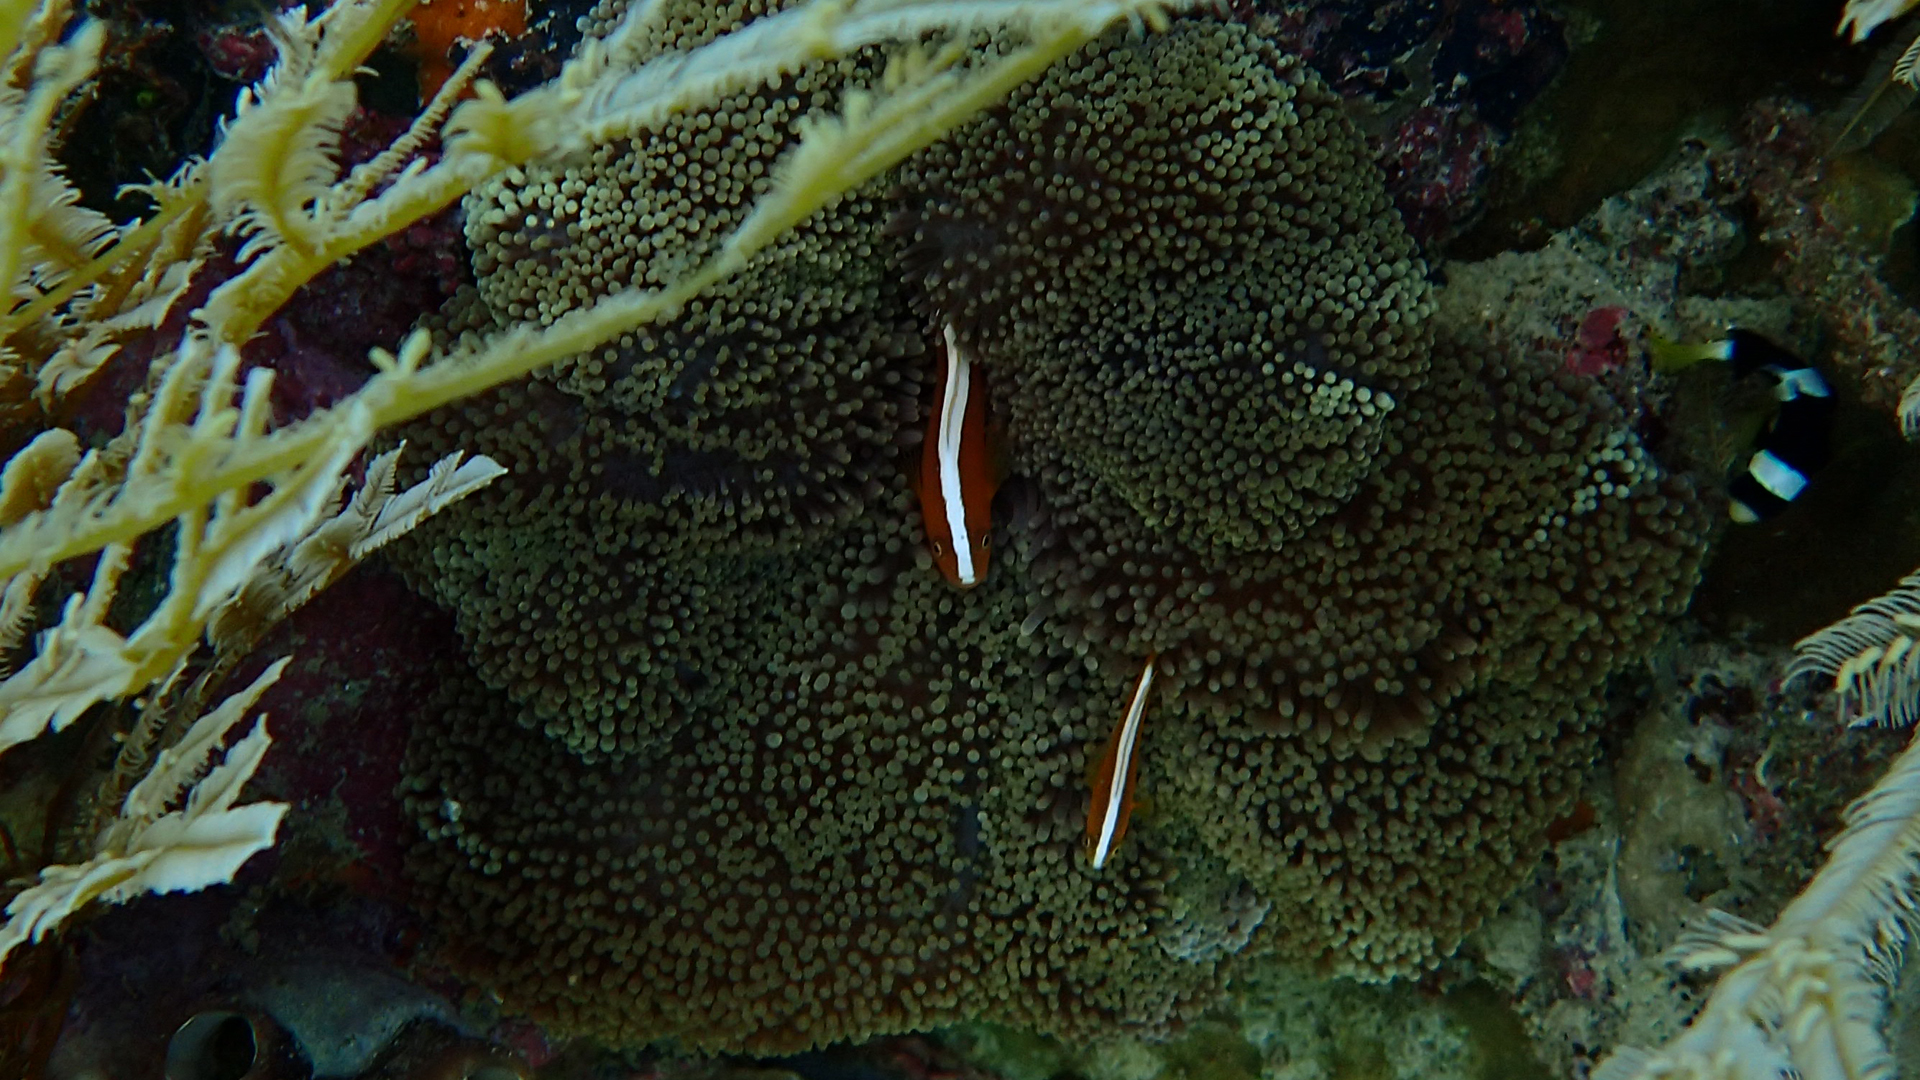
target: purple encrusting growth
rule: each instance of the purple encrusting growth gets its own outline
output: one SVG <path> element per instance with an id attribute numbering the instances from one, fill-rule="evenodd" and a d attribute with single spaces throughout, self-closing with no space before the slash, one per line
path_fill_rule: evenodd
<path id="1" fill-rule="evenodd" d="M 1501 145 L 1501 136 L 1489 125 L 1477 118 L 1470 106 L 1430 104 L 1420 106 L 1398 124 L 1384 142 L 1376 142 L 1390 194 L 1412 234 L 1425 245 L 1450 236 L 1478 213 L 1492 163 Z"/>
<path id="2" fill-rule="evenodd" d="M 1562 19 L 1531 0 L 1471 0 L 1453 5 L 1432 0 L 1339 0 L 1333 3 L 1246 4 L 1240 9 L 1246 17 L 1271 16 L 1277 39 L 1303 57 L 1341 96 L 1369 101 L 1384 111 L 1383 123 L 1365 125 L 1376 157 L 1388 174 L 1388 188 L 1414 236 L 1426 247 L 1447 241 L 1473 222 L 1484 207 L 1487 181 L 1500 151 L 1516 130 L 1521 112 L 1542 93 L 1567 62 L 1569 46 Z"/>
<path id="3" fill-rule="evenodd" d="M 409 838 L 398 799 L 399 765 L 413 719 L 440 678 L 439 665 L 456 647 L 451 620 L 435 607 L 420 604 L 384 567 L 363 567 L 331 587 L 290 618 L 256 650 L 251 665 L 235 674 L 236 682 L 253 678 L 253 668 L 287 655 L 295 659 L 259 703 L 277 743 L 250 788 L 256 796 L 293 802 L 295 830 L 307 821 L 320 848 L 332 852 L 305 871 L 333 877 L 357 892 L 398 900 L 399 864 Z"/>
<path id="4" fill-rule="evenodd" d="M 1840 825 L 1840 810 L 1897 750 L 1900 738 L 1880 730 L 1839 728 L 1822 687 L 1780 681 L 1788 649 L 1750 647 L 1699 636 L 1673 650 L 1669 666 L 1620 696 L 1619 739 L 1589 790 L 1595 810 L 1588 826 L 1560 840 L 1528 886 L 1515 895 L 1470 947 L 1478 971 L 1510 996 L 1551 1076 L 1582 1076 L 1612 1046 L 1656 1044 L 1671 1036 L 1699 999 L 1703 983 L 1658 961 L 1687 923 L 1713 907 L 1765 924 L 1803 883 Z"/>
<path id="5" fill-rule="evenodd" d="M 1278 20 L 1277 38 L 1309 63 L 1341 95 L 1387 102 L 1415 95 L 1416 102 L 1466 105 L 1504 133 L 1515 128 L 1520 111 L 1544 89 L 1565 63 L 1568 47 L 1563 20 L 1530 0 L 1467 0 L 1458 4 L 1427 0 L 1338 0 L 1332 3 L 1250 4 L 1251 12 L 1270 14 Z"/>

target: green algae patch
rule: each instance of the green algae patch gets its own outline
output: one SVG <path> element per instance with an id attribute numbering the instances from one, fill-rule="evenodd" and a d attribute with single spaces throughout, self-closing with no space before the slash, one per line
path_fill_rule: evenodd
<path id="1" fill-rule="evenodd" d="M 1912 220 L 1916 206 L 1916 189 L 1912 180 L 1899 168 L 1866 154 L 1852 154 L 1829 161 L 1818 188 L 1819 204 L 1832 220 L 1847 232 L 1865 255 L 1878 258 L 1886 255 L 1895 232 Z"/>
<path id="2" fill-rule="evenodd" d="M 1167 1070 L 1162 1074 L 1165 1080 L 1258 1080 L 1262 1072 L 1263 1058 L 1259 1050 L 1247 1041 L 1237 1023 L 1219 1020 L 1203 1020 L 1190 1025 L 1184 1037 L 1168 1044 L 1163 1052 Z"/>
<path id="3" fill-rule="evenodd" d="M 976 1023 L 942 1030 L 939 1040 L 978 1067 L 1005 1080 L 1051 1080 L 1082 1077 L 1097 1080 L 1259 1080 L 1268 1064 L 1266 1055 L 1246 1037 L 1237 1018 L 1216 1015 L 1187 1024 L 1180 1035 L 1163 1042 L 1127 1037 L 1099 1041 L 1083 1048 L 1073 1048 L 1053 1038 L 996 1024 Z M 1357 1080 L 1389 1080 L 1396 1075 L 1376 1048 L 1369 1059 L 1365 1051 L 1375 1041 L 1358 1037 L 1346 1040 L 1333 1060 L 1364 1065 L 1358 1072 L 1335 1068 L 1332 1076 Z"/>
<path id="4" fill-rule="evenodd" d="M 1048 1080 L 1075 1072 L 1076 1052 L 1055 1038 L 1001 1024 L 978 1022 L 954 1026 L 938 1032 L 940 1042 L 990 1074 L 1009 1080 Z"/>
<path id="5" fill-rule="evenodd" d="M 1531 1041 L 1519 1017 L 1506 997 L 1484 982 L 1472 982 L 1445 995 L 1446 1012 L 1468 1032 L 1472 1056 L 1471 1075 L 1477 1080 L 1547 1080 L 1551 1074 L 1534 1054 Z"/>

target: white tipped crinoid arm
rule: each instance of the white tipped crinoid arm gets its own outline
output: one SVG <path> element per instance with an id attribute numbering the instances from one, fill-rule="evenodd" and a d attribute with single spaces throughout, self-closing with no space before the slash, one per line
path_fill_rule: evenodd
<path id="1" fill-rule="evenodd" d="M 1879 26 L 1905 13 L 1915 5 L 1916 0 L 1849 0 L 1843 11 L 1842 17 L 1836 32 L 1857 43 L 1865 39 Z"/>
<path id="2" fill-rule="evenodd" d="M 1807 675 L 1830 676 L 1840 697 L 1840 717 L 1853 725 L 1877 724 L 1906 727 L 1920 718 L 1920 571 L 1905 577 L 1893 591 L 1856 607 L 1847 617 L 1795 644 L 1797 655 L 1786 671 L 1789 679 Z"/>
<path id="3" fill-rule="evenodd" d="M 231 730 L 285 668 L 285 659 L 276 662 L 250 685 L 198 719 L 176 745 L 158 756 L 148 774 L 127 795 L 119 818 L 103 833 L 94 856 L 82 864 L 44 866 L 37 881 L 14 897 L 5 910 L 7 921 L 0 929 L 0 962 L 21 943 L 40 940 L 91 902 L 121 903 L 142 893 L 193 891 L 229 881 L 250 856 L 271 846 L 288 805 L 269 801 L 236 806 L 241 789 L 259 767 L 271 742 L 263 717 L 208 770 L 207 762 Z"/>
<path id="4" fill-rule="evenodd" d="M 1687 970 L 1725 969 L 1703 1007 L 1681 1034 L 1657 1051 L 1623 1047 L 1594 1074 L 1596 1080 L 1668 1077 L 1725 1080 L 1885 1080 L 1893 1074 L 1893 1059 L 1881 1032 L 1887 996 L 1917 912 L 1915 888 L 1920 878 L 1920 740 L 1915 740 L 1869 791 L 1846 808 L 1846 829 L 1828 844 L 1828 862 L 1765 929 L 1717 910 L 1670 951 L 1668 961 Z M 1920 718 L 1920 571 L 1892 592 L 1856 608 L 1847 618 L 1799 642 L 1788 677 L 1822 673 L 1835 679 L 1842 717 L 1854 724 L 1908 725 Z"/>

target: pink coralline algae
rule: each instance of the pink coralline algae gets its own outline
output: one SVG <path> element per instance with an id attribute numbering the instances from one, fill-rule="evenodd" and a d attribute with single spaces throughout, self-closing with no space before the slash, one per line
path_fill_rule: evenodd
<path id="1" fill-rule="evenodd" d="M 1599 977 L 1589 963 L 1590 958 L 1585 951 L 1576 947 L 1566 947 L 1559 952 L 1558 959 L 1562 967 L 1562 975 L 1567 992 L 1575 998 L 1590 998 L 1595 992 Z"/>
<path id="2" fill-rule="evenodd" d="M 1339 0 L 1310 4 L 1241 0 L 1233 9 L 1245 18 L 1270 8 L 1277 39 L 1308 62 L 1343 97 L 1369 100 L 1384 111 L 1386 122 L 1371 138 L 1377 160 L 1389 175 L 1391 193 L 1410 230 L 1426 248 L 1446 242 L 1470 226 L 1482 210 L 1492 163 L 1517 123 L 1520 111 L 1540 94 L 1567 61 L 1568 46 L 1562 21 L 1531 0 Z"/>
<path id="3" fill-rule="evenodd" d="M 261 334 L 242 350 L 247 362 L 275 369 L 276 420 L 282 422 L 334 404 L 358 388 L 372 372 L 366 357 L 372 347 L 394 348 L 422 316 L 439 308 L 468 276 L 466 251 L 455 210 L 449 210 L 384 239 L 345 263 L 329 268 L 266 323 Z"/>
<path id="4" fill-rule="evenodd" d="M 1920 340 L 1920 315 L 1881 276 L 1881 257 L 1863 246 L 1822 191 L 1831 167 L 1826 156 L 1827 143 L 1809 109 L 1799 104 L 1775 99 L 1756 106 L 1741 120 L 1738 147 L 1713 157 L 1714 178 L 1727 188 L 1749 193 L 1762 241 L 1777 253 L 1775 274 L 1798 306 L 1830 335 L 1827 362 L 1857 383 L 1863 401 L 1893 412 L 1904 387 L 1920 373 L 1912 343 Z"/>
<path id="5" fill-rule="evenodd" d="M 1382 148 L 1381 158 L 1388 180 L 1388 188 L 1411 233 L 1424 245 L 1450 238 L 1478 214 L 1483 187 L 1496 149 L 1496 138 L 1491 128 L 1477 117 L 1470 106 L 1436 104 L 1419 107 L 1400 124 Z"/>
<path id="6" fill-rule="evenodd" d="M 360 895 L 396 900 L 402 854 L 410 841 L 399 804 L 400 763 L 412 722 L 438 677 L 435 658 L 454 655 L 452 622 L 437 609 L 418 604 L 394 576 L 379 567 L 361 567 L 296 612 L 267 639 L 234 678 L 237 683 L 280 656 L 297 658 L 259 704 L 278 745 L 255 780 L 257 794 L 293 802 L 300 828 L 313 830 L 312 842 L 297 849 L 305 856 L 290 872 L 296 877 L 334 879 Z"/>
<path id="7" fill-rule="evenodd" d="M 277 58 L 277 50 L 262 26 L 235 25 L 202 28 L 195 34 L 195 43 L 215 73 L 228 80 L 249 85 L 259 81 Z"/>
<path id="8" fill-rule="evenodd" d="M 1566 355 L 1565 366 L 1569 373 L 1584 377 L 1595 377 L 1620 368 L 1629 358 L 1629 345 L 1619 329 L 1628 309 L 1621 306 L 1604 306 L 1591 309 L 1582 320 L 1576 334 L 1573 346 Z"/>

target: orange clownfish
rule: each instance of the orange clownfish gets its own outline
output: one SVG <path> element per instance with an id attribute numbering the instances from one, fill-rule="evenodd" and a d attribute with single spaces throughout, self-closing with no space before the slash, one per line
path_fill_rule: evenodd
<path id="1" fill-rule="evenodd" d="M 1102 869 L 1124 837 L 1133 806 L 1133 791 L 1138 764 L 1137 743 L 1156 668 L 1158 653 L 1149 654 L 1135 687 L 1126 712 L 1115 727 L 1093 781 L 1083 846 L 1086 857 L 1094 869 Z"/>
<path id="2" fill-rule="evenodd" d="M 928 426 L 916 488 L 920 498 L 930 550 L 940 571 L 950 583 L 969 589 L 984 580 L 990 551 L 991 504 L 1001 477 L 988 443 L 985 380 L 958 343 L 952 325 L 944 326 L 945 353 L 943 375 Z"/>

